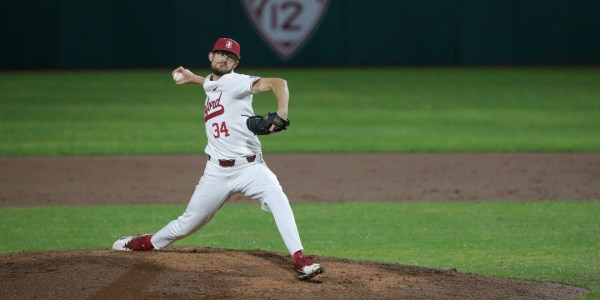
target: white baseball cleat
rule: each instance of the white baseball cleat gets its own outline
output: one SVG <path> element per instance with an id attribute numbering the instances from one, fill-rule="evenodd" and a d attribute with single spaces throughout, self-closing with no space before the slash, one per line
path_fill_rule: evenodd
<path id="1" fill-rule="evenodd" d="M 113 243 L 112 248 L 113 250 L 124 251 L 149 251 L 155 248 L 154 247 L 151 242 L 151 237 L 152 239 L 153 234 L 146 234 L 144 235 L 134 236 L 130 236 L 122 237 Z"/>
<path id="2" fill-rule="evenodd" d="M 294 262 L 294 268 L 298 275 L 298 279 L 303 280 L 307 280 L 319 274 L 323 273 L 324 269 L 320 264 L 314 262 L 314 256 L 304 256 L 302 252 L 299 251 L 293 254 Z"/>
<path id="3" fill-rule="evenodd" d="M 303 267 L 302 270 L 296 270 L 299 275 L 296 277 L 301 280 L 307 280 L 319 274 L 323 273 L 323 269 L 320 264 L 315 263 L 308 266 Z"/>

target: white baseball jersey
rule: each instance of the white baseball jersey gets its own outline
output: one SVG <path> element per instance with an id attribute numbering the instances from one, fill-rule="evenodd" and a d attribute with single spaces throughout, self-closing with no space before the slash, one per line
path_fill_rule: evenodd
<path id="1" fill-rule="evenodd" d="M 246 116 L 250 116 L 254 115 L 252 104 L 253 95 L 252 88 L 253 84 L 261 78 L 232 72 L 224 75 L 217 81 L 211 80 L 212 76 L 207 76 L 204 82 L 204 89 L 207 96 L 205 101 L 204 112 L 205 127 L 208 141 L 205 151 L 207 154 L 218 159 L 230 159 L 248 156 L 255 155 L 261 152 L 261 145 L 257 137 L 246 127 Z"/>

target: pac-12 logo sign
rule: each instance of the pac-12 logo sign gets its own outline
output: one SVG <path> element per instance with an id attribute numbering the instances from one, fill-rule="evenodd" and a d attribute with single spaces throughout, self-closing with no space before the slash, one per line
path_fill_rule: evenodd
<path id="1" fill-rule="evenodd" d="M 252 23 L 263 39 L 275 52 L 278 56 L 287 61 L 297 53 L 312 36 L 320 24 L 324 16 L 330 0 L 242 0 L 244 7 Z"/>

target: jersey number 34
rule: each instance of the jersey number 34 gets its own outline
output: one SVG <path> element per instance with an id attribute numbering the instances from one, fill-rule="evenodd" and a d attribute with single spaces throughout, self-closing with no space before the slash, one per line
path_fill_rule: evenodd
<path id="1" fill-rule="evenodd" d="M 212 126 L 214 130 L 214 135 L 212 135 L 216 138 L 220 138 L 222 134 L 226 137 L 230 136 L 229 135 L 229 134 L 225 121 L 223 121 L 220 126 L 218 123 L 213 123 Z"/>

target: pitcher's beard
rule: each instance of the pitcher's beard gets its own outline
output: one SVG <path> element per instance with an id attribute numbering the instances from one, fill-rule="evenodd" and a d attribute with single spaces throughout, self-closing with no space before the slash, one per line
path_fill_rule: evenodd
<path id="1" fill-rule="evenodd" d="M 227 69 L 219 68 L 219 66 L 211 65 L 211 69 L 212 73 L 220 77 L 226 74 L 228 74 L 232 72 L 233 68 L 228 70 Z"/>

